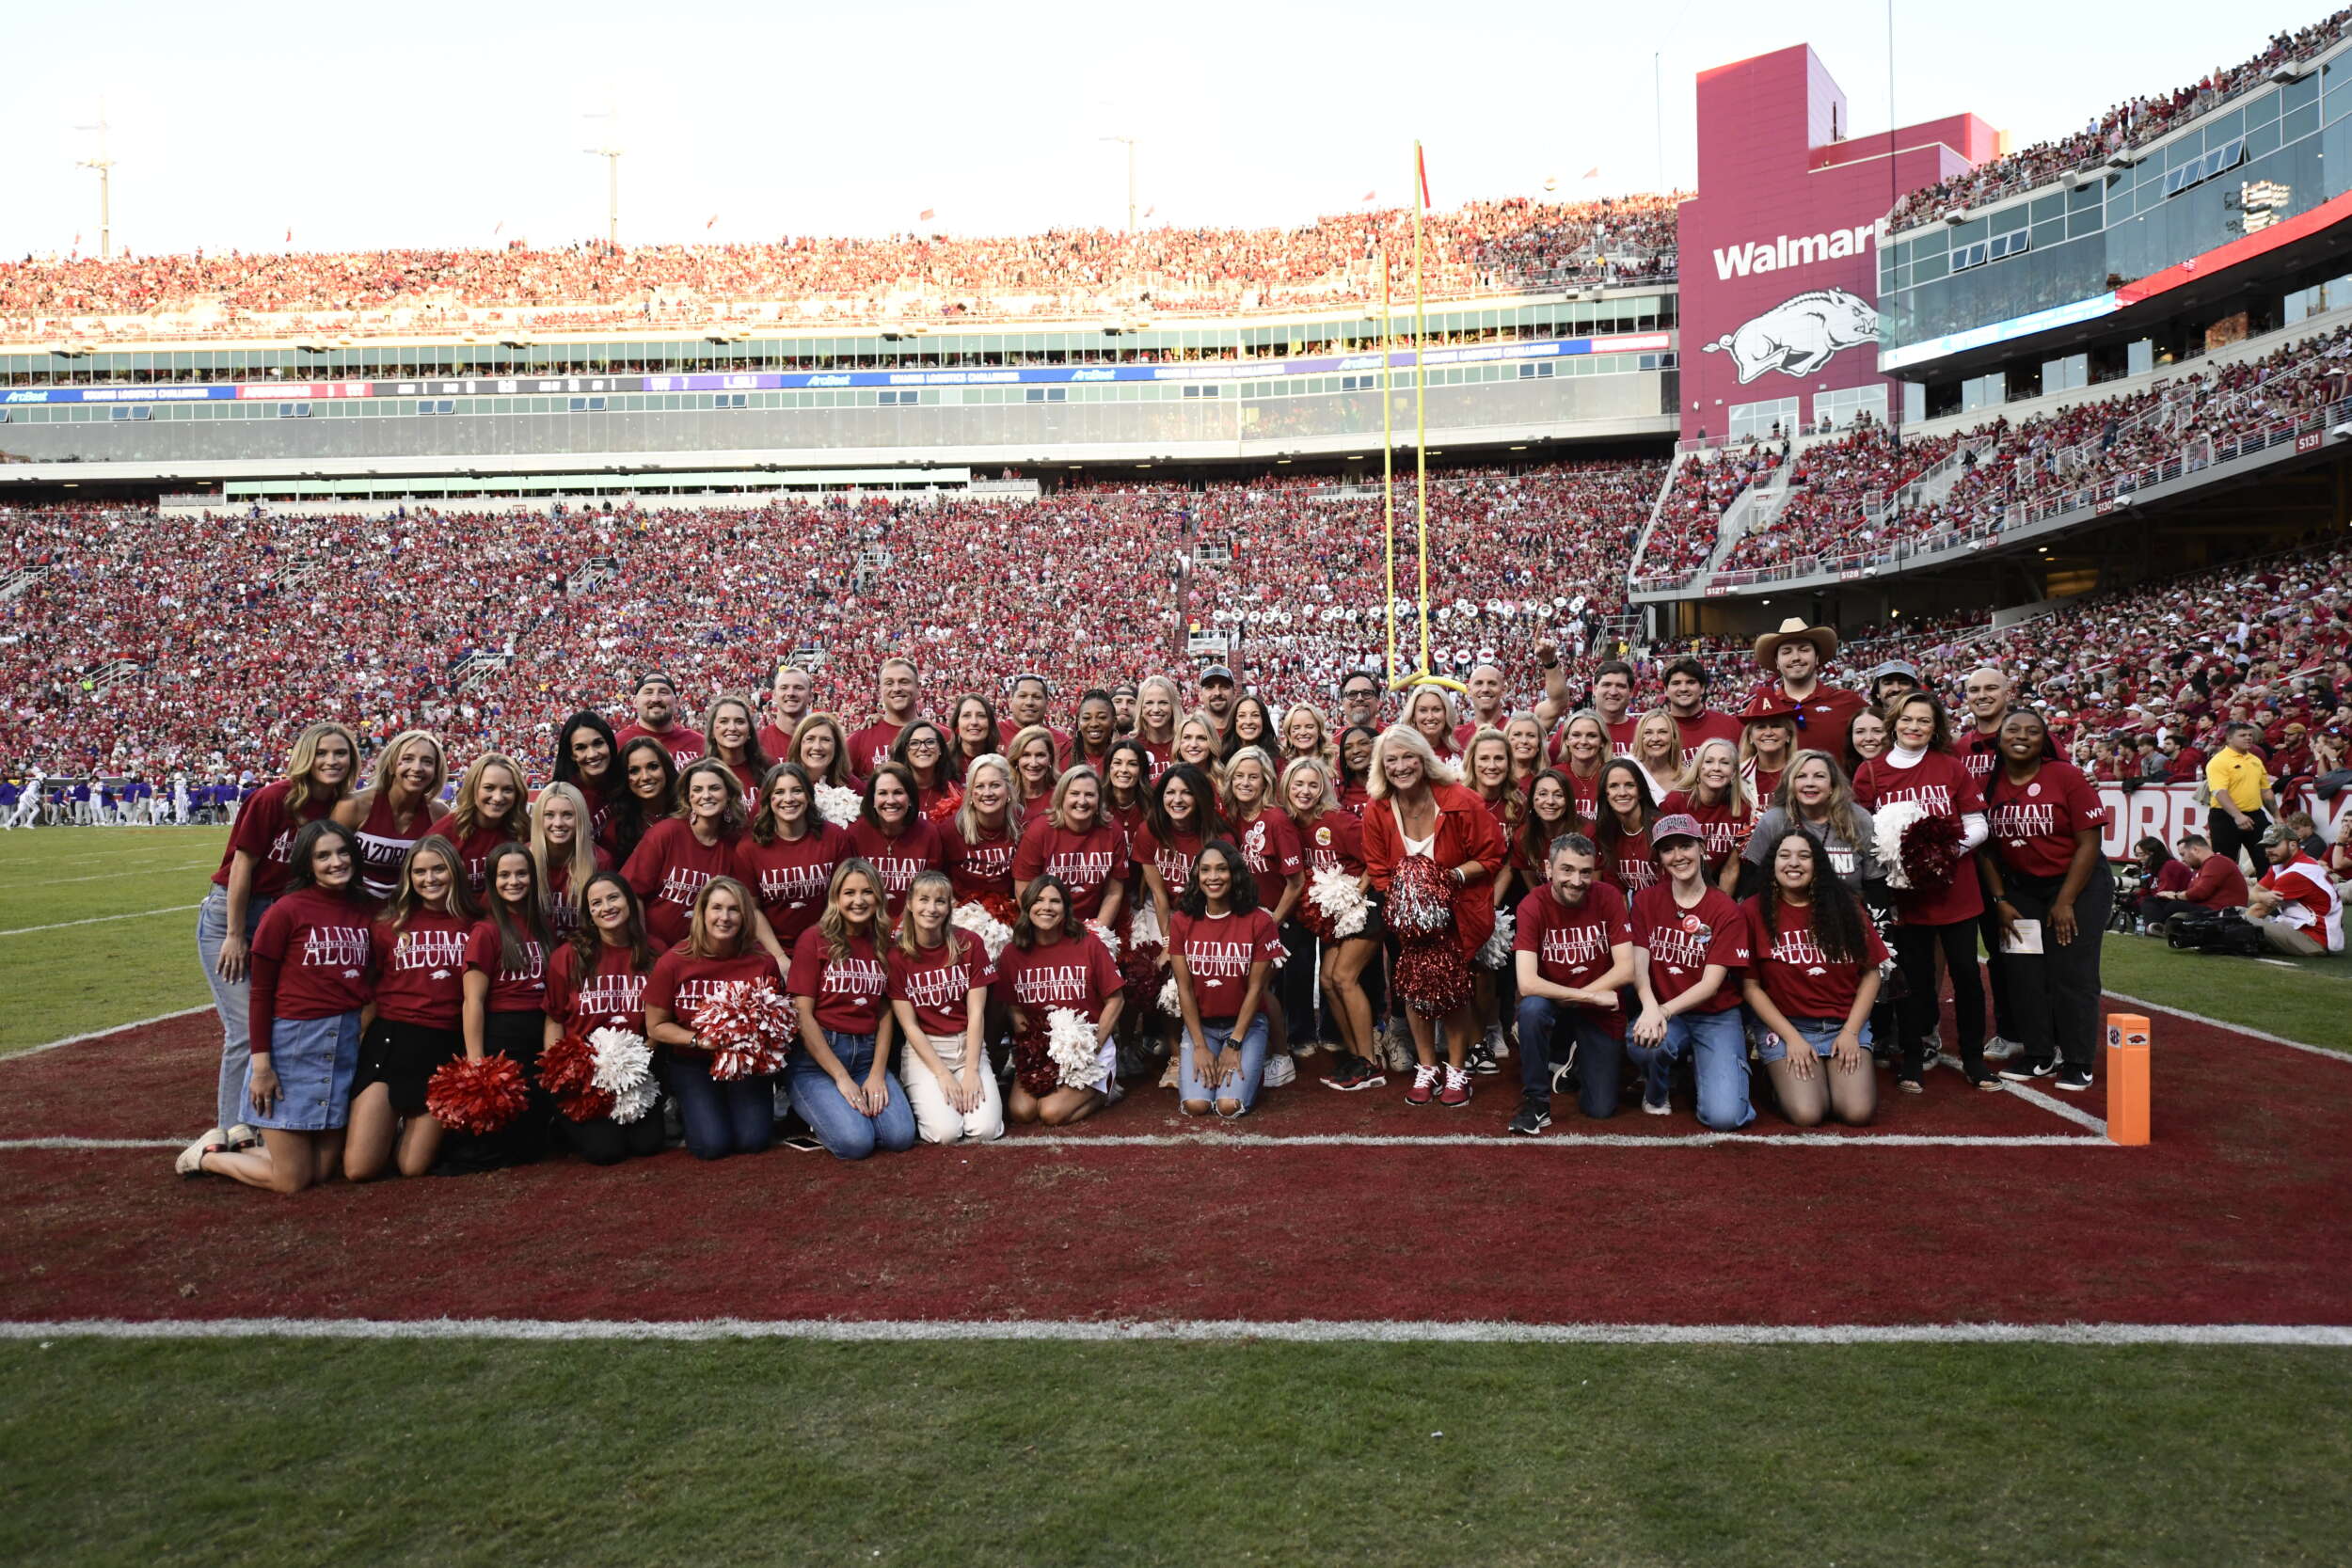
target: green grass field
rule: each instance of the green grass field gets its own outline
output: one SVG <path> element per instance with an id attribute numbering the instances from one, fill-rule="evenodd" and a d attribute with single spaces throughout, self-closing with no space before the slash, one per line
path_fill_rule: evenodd
<path id="1" fill-rule="evenodd" d="M 12 1563 L 1010 1563 L 2170 1564 L 2340 1563 L 2352 1534 L 2352 1356 L 2340 1350 L 1927 1346 L 1732 1348 L 1400 1345 L 612 1343 L 123 1342 L 0 1343 L 0 1560 Z M 102 922 L 0 938 L 0 1052 L 204 1003 L 191 910 L 219 852 L 219 831 L 67 830 L 0 836 L 0 932 L 77 919 Z M 2178 956 L 2142 939 L 2107 938 L 2110 987 L 2317 1044 L 2352 1045 L 2352 970 Z M 40 1268 L 0 1245 L 0 1266 Z"/>
<path id="2" fill-rule="evenodd" d="M 219 829 L 64 829 L 0 834 L 0 933 L 55 925 L 60 928 L 0 936 L 0 1053 L 210 1002 L 195 955 L 194 918 L 226 836 Z M 2109 935 L 2103 954 L 2106 985 L 2116 990 L 2310 1043 L 2352 1051 L 2352 964 L 2343 959 L 2250 960 L 2174 953 L 2153 940 Z"/>
<path id="3" fill-rule="evenodd" d="M 1706 1564 L 2272 1564 L 2341 1562 L 2351 1530 L 2351 1359 L 2340 1351 L 1925 1347 L 1723 1349 L 1506 1346 L 610 1344 L 565 1346 L 230 1342 L 167 1345 L 59 1341 L 0 1353 L 0 1560 L 18 1564 L 994 1563 Z"/>

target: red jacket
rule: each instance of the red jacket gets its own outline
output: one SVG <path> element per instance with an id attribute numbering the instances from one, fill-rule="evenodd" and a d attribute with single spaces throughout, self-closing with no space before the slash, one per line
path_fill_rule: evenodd
<path id="1" fill-rule="evenodd" d="M 1493 933 L 1496 922 L 1489 879 L 1503 866 L 1508 849 L 1490 812 L 1473 792 L 1458 784 L 1435 784 L 1432 791 L 1439 815 L 1431 856 L 1441 872 L 1474 861 L 1485 866 L 1486 875 L 1455 891 L 1453 900 L 1457 939 L 1466 956 L 1474 954 Z M 1363 815 L 1362 853 L 1374 888 L 1385 894 L 1406 852 L 1391 799 L 1369 801 Z"/>
<path id="2" fill-rule="evenodd" d="M 2234 858 L 2210 854 L 2198 869 L 2190 884 L 2179 896 L 2185 901 L 2211 909 L 2223 910 L 2246 907 L 2249 901 L 2249 890 L 2243 873 Z"/>

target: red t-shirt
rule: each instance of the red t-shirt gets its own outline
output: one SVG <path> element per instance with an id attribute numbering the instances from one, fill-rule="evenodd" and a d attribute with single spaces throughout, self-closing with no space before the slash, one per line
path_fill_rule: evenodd
<path id="1" fill-rule="evenodd" d="M 1755 814 L 1722 801 L 1704 805 L 1694 802 L 1691 796 L 1677 789 L 1665 796 L 1660 806 L 1661 817 L 1679 813 L 1690 815 L 1702 825 L 1703 862 L 1709 876 L 1719 873 L 1723 865 L 1741 853 L 1756 823 Z"/>
<path id="2" fill-rule="evenodd" d="M 792 734 L 771 721 L 762 723 L 756 731 L 761 752 L 773 762 L 787 758 L 791 752 Z"/>
<path id="3" fill-rule="evenodd" d="M 848 764 L 851 771 L 862 777 L 870 777 L 882 763 L 889 760 L 889 752 L 907 725 L 877 721 L 850 734 L 848 737 Z"/>
<path id="4" fill-rule="evenodd" d="M 1681 741 L 1680 763 L 1686 767 L 1700 747 L 1708 739 L 1729 740 L 1736 748 L 1741 737 L 1743 728 L 1739 720 L 1727 714 L 1709 709 L 1705 709 L 1692 717 L 1674 716 Z"/>
<path id="5" fill-rule="evenodd" d="M 1172 904 L 1188 887 L 1192 866 L 1205 844 L 1199 834 L 1179 832 L 1164 846 L 1147 824 L 1139 832 L 1134 853 L 1137 863 L 1151 865 L 1157 869 Z"/>
<path id="6" fill-rule="evenodd" d="M 1011 1002 L 1028 1013 L 1033 1026 L 1045 1028 L 1047 1010 L 1057 1007 L 1075 1008 L 1091 1021 L 1098 1021 L 1107 1001 L 1121 989 L 1120 971 L 1104 947 L 1090 932 L 1083 932 L 1077 939 L 1063 939 L 1027 950 L 1009 943 L 997 958 L 997 974 Z"/>
<path id="7" fill-rule="evenodd" d="M 1798 721 L 1797 748 L 1828 751 L 1851 773 L 1854 760 L 1848 747 L 1851 721 L 1868 704 L 1861 692 L 1822 683 L 1817 684 L 1811 696 L 1800 703 L 1788 695 L 1784 684 L 1773 680 L 1758 687 L 1748 705 L 1748 717 L 1766 712 L 1790 713 Z"/>
<path id="8" fill-rule="evenodd" d="M 1361 849 L 1362 829 L 1360 818 L 1352 811 L 1343 807 L 1324 811 L 1311 825 L 1298 831 L 1311 876 L 1328 866 L 1337 866 L 1349 877 L 1361 877 L 1366 870 Z"/>
<path id="9" fill-rule="evenodd" d="M 489 856 L 504 844 L 523 842 L 503 828 L 485 825 L 470 832 L 454 845 L 463 865 L 470 889 L 479 898 L 485 891 Z"/>
<path id="10" fill-rule="evenodd" d="M 1101 821 L 1083 833 L 1068 832 L 1041 816 L 1030 822 L 1022 833 L 1012 866 L 1013 881 L 1023 884 L 1047 873 L 1060 878 L 1069 888 L 1072 903 L 1079 919 L 1094 919 L 1099 913 L 1105 888 L 1125 877 L 1128 863 L 1123 832 L 1114 823 Z"/>
<path id="11" fill-rule="evenodd" d="M 1518 904 L 1514 924 L 1514 951 L 1536 955 L 1538 975 L 1553 984 L 1584 990 L 1609 971 L 1614 960 L 1613 947 L 1632 941 L 1629 914 L 1622 893 L 1611 883 L 1596 879 L 1578 906 L 1565 905 L 1547 884 L 1536 887 Z M 1583 1011 L 1613 1033 L 1622 1035 L 1625 1025 L 1624 1009 L 1583 1007 Z"/>
<path id="12" fill-rule="evenodd" d="M 256 961 L 249 1012 L 252 1049 L 268 1052 L 272 1019 L 302 1021 L 334 1017 L 362 1008 L 373 995 L 373 941 L 367 905 L 311 887 L 282 895 L 261 919 L 250 951 Z"/>
<path id="13" fill-rule="evenodd" d="M 566 938 L 583 923 L 577 900 L 577 891 L 570 886 L 571 871 L 568 857 L 546 868 L 548 900 L 547 914 L 552 934 L 560 941 Z M 592 844 L 590 847 L 595 871 L 601 872 L 612 868 L 612 855 L 603 846 Z"/>
<path id="14" fill-rule="evenodd" d="M 1778 910 L 1778 933 L 1768 932 L 1760 895 L 1741 903 L 1755 975 L 1766 994 L 1789 1018 L 1843 1021 L 1852 1006 L 1863 973 L 1886 960 L 1887 953 L 1873 922 L 1863 914 L 1858 921 L 1865 951 L 1859 960 L 1831 961 L 1813 937 L 1813 909 L 1783 903 Z"/>
<path id="15" fill-rule="evenodd" d="M 968 1028 L 968 1000 L 972 992 L 994 983 L 996 977 L 983 943 L 967 933 L 957 933 L 961 956 L 951 956 L 947 942 L 910 957 L 894 943 L 886 955 L 888 1000 L 908 1003 L 927 1035 L 963 1036 Z"/>
<path id="16" fill-rule="evenodd" d="M 1687 911 L 1677 903 L 1670 883 L 1643 890 L 1631 900 L 1630 916 L 1634 945 L 1648 952 L 1651 993 L 1662 1004 L 1699 985 L 1708 965 L 1723 965 L 1729 973 L 1714 995 L 1693 1010 L 1705 1013 L 1725 1012 L 1740 1005 L 1737 972 L 1748 968 L 1752 960 L 1747 924 L 1739 905 L 1719 890 L 1708 886 L 1696 904 Z"/>
<path id="17" fill-rule="evenodd" d="M 262 787 L 242 804 L 219 866 L 212 879 L 215 885 L 227 888 L 235 853 L 242 848 L 255 860 L 249 895 L 254 898 L 276 897 L 284 892 L 289 878 L 291 845 L 301 827 L 332 810 L 333 802 L 312 802 L 313 809 L 298 821 L 287 811 L 286 800 L 292 782 L 279 781 Z"/>
<path id="18" fill-rule="evenodd" d="M 656 731 L 633 721 L 615 733 L 615 755 L 632 740 L 642 737 L 651 737 L 668 752 L 675 766 L 681 769 L 703 756 L 707 749 L 707 737 L 693 728 L 675 722 L 665 730 Z"/>
<path id="19" fill-rule="evenodd" d="M 733 872 L 750 886 L 780 943 L 787 948 L 822 916 L 833 872 L 850 853 L 850 835 L 845 829 L 811 816 L 809 829 L 797 840 L 760 844 L 747 832 L 732 845 Z"/>
<path id="20" fill-rule="evenodd" d="M 1269 906 L 1280 896 L 1280 883 L 1292 876 L 1302 874 L 1305 866 L 1297 828 L 1285 810 L 1268 806 L 1248 824 L 1237 825 L 1237 845 L 1258 883 L 1261 896 Z"/>
<path id="21" fill-rule="evenodd" d="M 1246 995 L 1251 966 L 1260 961 L 1270 963 L 1283 951 L 1278 930 L 1268 911 L 1261 907 L 1242 915 L 1192 917 L 1180 911 L 1173 915 L 1173 929 L 1168 949 L 1171 958 L 1183 957 L 1188 967 L 1198 1008 L 1204 1021 L 1235 1019 Z"/>
<path id="22" fill-rule="evenodd" d="M 373 941 L 379 967 L 374 990 L 378 1016 L 389 1021 L 439 1029 L 456 1029 L 462 1020 L 463 976 L 472 923 L 460 917 L 421 908 L 401 927 L 381 920 L 374 925 Z"/>
<path id="23" fill-rule="evenodd" d="M 692 905 L 702 887 L 717 877 L 736 874 L 736 845 L 725 840 L 706 847 L 686 821 L 666 816 L 651 826 L 628 860 L 622 873 L 643 903 L 647 932 L 657 947 L 673 946 L 686 938 L 691 929 Z"/>
<path id="24" fill-rule="evenodd" d="M 366 817 L 358 832 L 363 882 L 369 894 L 379 900 L 389 899 L 397 888 L 409 846 L 433 832 L 446 811 L 438 801 L 425 801 L 405 828 L 397 822 L 389 791 L 381 791 L 373 799 Z"/>
<path id="25" fill-rule="evenodd" d="M 1896 801 L 1915 800 L 1933 815 L 1955 819 L 1985 810 L 1982 796 L 1961 758 L 1949 752 L 1931 752 L 1911 768 L 1895 768 L 1885 756 L 1863 762 L 1852 782 L 1855 800 L 1867 811 Z M 1983 911 L 1982 895 L 1972 854 L 1962 859 L 1947 887 L 1929 894 L 1901 889 L 1895 894 L 1898 920 L 1906 925 L 1945 925 L 1977 918 Z"/>
<path id="26" fill-rule="evenodd" d="M 938 825 L 925 818 L 911 817 L 898 838 L 889 838 L 862 817 L 848 831 L 851 853 L 870 861 L 882 879 L 888 922 L 895 923 L 902 912 L 913 880 L 922 870 L 939 868 L 945 865 L 945 846 Z"/>
<path id="27" fill-rule="evenodd" d="M 1660 873 L 1651 853 L 1647 832 L 1637 834 L 1622 834 L 1616 839 L 1613 853 L 1606 843 L 1602 843 L 1597 867 L 1601 879 L 1613 883 L 1630 901 L 1636 895 L 1660 883 Z"/>
<path id="28" fill-rule="evenodd" d="M 588 1031 L 610 1026 L 643 1036 L 645 1031 L 644 1006 L 650 973 L 632 969 L 629 948 L 598 942 L 593 967 L 583 971 L 578 951 L 568 943 L 559 946 L 548 964 L 546 1010 L 563 1028 Z"/>
<path id="29" fill-rule="evenodd" d="M 466 946 L 466 967 L 469 971 L 479 971 L 491 977 L 486 1007 L 493 1013 L 542 1011 L 546 1002 L 546 953 L 539 942 L 526 936 L 518 940 L 518 963 L 510 970 L 503 963 L 503 943 L 495 921 L 485 918 L 474 924 Z"/>
<path id="30" fill-rule="evenodd" d="M 1989 734 L 1977 729 L 1972 721 L 1956 738 L 1955 750 L 1959 752 L 1971 778 L 1982 792 L 1999 768 L 2000 762 L 1998 748 L 1999 726 Z"/>
<path id="31" fill-rule="evenodd" d="M 814 927 L 803 932 L 794 945 L 786 985 L 791 996 L 810 998 L 818 1025 L 832 1032 L 859 1036 L 875 1034 L 888 1004 L 888 974 L 870 939 L 853 935 L 847 941 L 848 956 L 835 960 L 821 930 Z"/>
<path id="32" fill-rule="evenodd" d="M 729 986 L 743 981 L 773 990 L 776 974 L 772 960 L 756 946 L 733 958 L 690 957 L 681 946 L 660 955 L 642 991 L 639 1005 L 644 1008 L 660 1006 L 671 1012 L 673 1022 L 691 1030 L 695 1017 Z M 700 1057 L 709 1053 L 686 1045 L 668 1048 L 680 1054 Z"/>
<path id="33" fill-rule="evenodd" d="M 1009 899 L 1013 895 L 1015 856 L 1019 841 L 1009 820 L 994 837 L 967 842 L 952 819 L 941 825 L 946 868 L 953 883 L 956 900 L 962 903 L 991 893 Z"/>
<path id="34" fill-rule="evenodd" d="M 2062 761 L 2044 761 L 2034 779 L 2022 786 L 2010 781 L 2005 768 L 1993 772 L 1987 803 L 1991 836 L 2006 867 L 2033 878 L 2062 878 L 2071 865 L 2078 832 L 2104 829 L 2111 817 L 2093 784 L 2078 768 Z"/>

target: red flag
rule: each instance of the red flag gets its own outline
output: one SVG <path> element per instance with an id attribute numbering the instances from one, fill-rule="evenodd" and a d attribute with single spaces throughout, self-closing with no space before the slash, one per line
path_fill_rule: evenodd
<path id="1" fill-rule="evenodd" d="M 1425 155 L 1420 144 L 1416 142 L 1416 163 L 1422 206 L 1425 209 L 1432 206 L 1429 191 L 1425 162 Z"/>
<path id="2" fill-rule="evenodd" d="M 1155 214 L 1156 210 L 1155 205 L 1152 207 L 1147 207 L 1142 214 L 1144 218 L 1149 218 Z"/>
<path id="3" fill-rule="evenodd" d="M 285 243 L 291 244 L 293 236 L 293 232 L 291 227 L 286 232 L 285 239 Z"/>
<path id="4" fill-rule="evenodd" d="M 1597 166 L 1585 171 L 1581 178 L 1585 180 L 1591 180 L 1597 179 L 1600 174 L 1600 168 Z"/>
<path id="5" fill-rule="evenodd" d="M 503 225 L 503 220 L 500 220 L 498 224 L 494 227 L 493 237 L 496 237 L 499 233 L 502 232 Z"/>
<path id="6" fill-rule="evenodd" d="M 707 230 L 714 227 L 717 220 L 717 214 L 713 214 L 707 222 L 706 229 Z"/>
<path id="7" fill-rule="evenodd" d="M 935 209 L 926 208 L 921 211 L 918 215 L 918 221 L 930 221 L 935 217 Z"/>
<path id="8" fill-rule="evenodd" d="M 1371 203 L 1376 198 L 1376 190 L 1368 190 L 1359 200 L 1363 203 Z"/>

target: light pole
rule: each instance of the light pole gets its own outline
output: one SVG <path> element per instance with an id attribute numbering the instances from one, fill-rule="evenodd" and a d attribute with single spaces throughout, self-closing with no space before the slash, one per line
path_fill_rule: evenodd
<path id="1" fill-rule="evenodd" d="M 1127 170 L 1127 232 L 1131 237 L 1136 230 L 1136 149 L 1139 138 L 1128 135 L 1113 135 L 1097 138 L 1102 141 L 1124 144 L 1126 150 Z"/>
<path id="2" fill-rule="evenodd" d="M 76 130 L 95 130 L 99 138 L 98 152 L 95 158 L 77 161 L 76 166 L 97 170 L 99 178 L 101 216 L 101 261 L 111 260 L 110 191 L 110 172 L 113 163 L 107 152 L 106 135 L 108 128 L 103 101 L 102 97 L 99 120 L 93 125 L 76 126 Z"/>
<path id="3" fill-rule="evenodd" d="M 608 166 L 608 249 L 617 250 L 618 215 L 618 163 L 625 150 L 617 143 L 617 135 L 606 138 L 605 145 L 583 150 L 587 154 L 606 158 Z M 605 111 L 587 114 L 583 118 L 612 121 L 611 129 L 617 132 L 619 111 L 616 105 Z"/>

